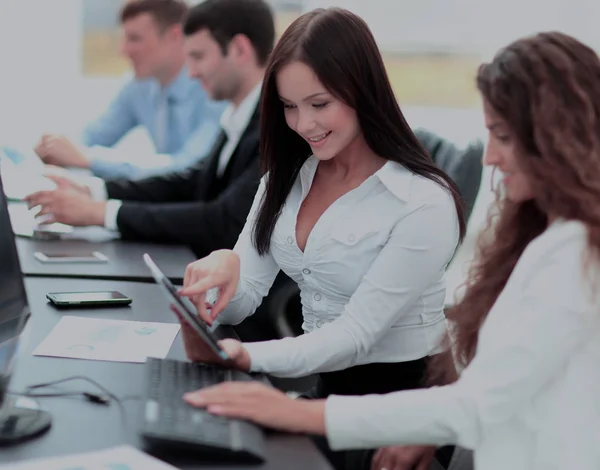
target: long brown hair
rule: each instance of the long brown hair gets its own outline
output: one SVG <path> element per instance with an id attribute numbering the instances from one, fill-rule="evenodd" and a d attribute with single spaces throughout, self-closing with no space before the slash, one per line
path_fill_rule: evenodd
<path id="1" fill-rule="evenodd" d="M 279 216 L 300 169 L 311 153 L 310 145 L 287 125 L 276 85 L 276 75 L 282 67 L 297 60 L 309 66 L 328 91 L 356 111 L 362 133 L 369 148 L 380 157 L 400 163 L 414 173 L 434 181 L 447 189 L 455 200 L 461 239 L 465 231 L 463 212 L 463 202 L 456 185 L 433 161 L 414 134 L 405 119 L 396 100 L 380 53 L 371 31 L 363 20 L 349 11 L 338 8 L 313 10 L 301 16 L 290 25 L 279 40 L 267 64 L 261 97 L 261 123 L 260 128 L 261 164 L 263 173 L 269 173 L 265 195 L 260 206 L 254 232 L 254 242 L 261 256 L 269 252 L 272 234 Z"/>
<path id="2" fill-rule="evenodd" d="M 528 175 L 535 193 L 535 201 L 514 203 L 496 193 L 497 207 L 488 217 L 487 225 L 479 239 L 474 263 L 469 273 L 464 298 L 446 314 L 454 327 L 453 336 L 455 359 L 460 367 L 466 366 L 475 355 L 480 327 L 508 280 L 519 258 L 529 243 L 548 227 L 548 214 L 569 220 L 580 220 L 588 229 L 588 244 L 591 254 L 598 257 L 600 253 L 600 60 L 593 50 L 570 36 L 555 31 L 518 40 L 500 51 L 491 63 L 480 65 L 477 77 L 477 86 L 485 102 L 505 121 L 518 145 L 519 165 Z M 431 383 L 447 383 L 456 379 L 455 371 L 450 363 L 439 358 L 431 363 L 430 378 Z"/>

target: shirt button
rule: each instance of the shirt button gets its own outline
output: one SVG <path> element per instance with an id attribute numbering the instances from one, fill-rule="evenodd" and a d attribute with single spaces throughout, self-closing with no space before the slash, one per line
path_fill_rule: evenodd
<path id="1" fill-rule="evenodd" d="M 293 239 L 291 236 L 287 238 L 287 240 L 288 244 L 292 244 L 293 243 Z"/>
<path id="2" fill-rule="evenodd" d="M 312 272 L 308 269 L 306 268 L 302 270 L 303 274 L 308 275 Z"/>
<path id="3" fill-rule="evenodd" d="M 322 320 L 318 320 L 316 323 L 316 327 L 319 328 L 321 328 L 323 324 Z"/>
<path id="4" fill-rule="evenodd" d="M 317 293 L 314 296 L 314 300 L 316 301 L 320 301 L 322 298 L 321 294 Z"/>
<path id="5" fill-rule="evenodd" d="M 354 234 L 349 234 L 347 238 L 349 242 L 354 242 L 355 240 L 356 239 Z"/>

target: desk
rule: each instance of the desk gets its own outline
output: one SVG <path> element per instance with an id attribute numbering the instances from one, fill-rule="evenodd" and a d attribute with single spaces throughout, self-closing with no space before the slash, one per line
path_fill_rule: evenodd
<path id="1" fill-rule="evenodd" d="M 174 283 L 182 284 L 186 266 L 197 258 L 186 246 L 163 245 L 147 243 L 129 242 L 118 240 L 102 242 L 93 242 L 75 239 L 46 241 L 16 237 L 16 242 L 23 274 L 30 276 L 61 277 L 74 277 L 78 278 L 149 282 L 154 282 L 152 277 L 142 258 L 143 253 L 149 253 L 160 268 Z M 96 263 L 43 264 L 33 256 L 36 251 L 52 253 L 71 253 L 97 251 L 102 252 L 110 260 L 106 263 Z"/>
<path id="2" fill-rule="evenodd" d="M 85 375 L 97 381 L 118 396 L 139 395 L 143 369 L 142 364 L 133 364 L 41 357 L 35 357 L 30 354 L 64 315 L 73 315 L 100 318 L 171 322 L 175 319 L 169 312 L 167 304 L 158 288 L 149 284 L 111 281 L 74 280 L 53 278 L 40 279 L 28 278 L 25 282 L 32 314 L 22 355 L 16 364 L 15 374 L 10 385 L 11 390 L 22 390 L 29 384 L 54 380 L 75 375 Z M 53 416 L 53 425 L 50 431 L 38 438 L 11 448 L 3 448 L 0 454 L 0 463 L 43 457 L 93 451 L 121 444 L 129 444 L 135 447 L 144 448 L 135 429 L 141 402 L 132 400 L 123 402 L 127 426 L 123 425 L 119 407 L 114 403 L 108 407 L 97 405 L 75 398 L 44 398 L 39 401 Z M 261 467 L 224 464 L 202 465 L 189 460 L 160 457 L 181 469 L 230 469 L 247 468 L 303 470 L 331 470 L 330 466 L 307 437 L 274 435 L 267 440 L 268 462 Z M 52 291 L 67 290 L 118 290 L 132 297 L 133 301 L 130 307 L 95 310 L 57 310 L 45 301 L 45 293 Z M 168 356 L 175 359 L 185 359 L 183 344 L 178 336 Z M 68 384 L 78 390 L 88 388 L 85 382 Z"/>

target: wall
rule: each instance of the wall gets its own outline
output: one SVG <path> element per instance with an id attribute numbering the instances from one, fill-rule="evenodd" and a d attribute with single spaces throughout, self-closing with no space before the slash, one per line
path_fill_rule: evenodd
<path id="1" fill-rule="evenodd" d="M 559 29 L 574 35 L 600 48 L 600 29 L 596 27 L 600 16 L 600 2 L 585 0 L 386 0 L 304 0 L 304 11 L 318 7 L 337 6 L 347 8 L 363 17 L 372 29 L 381 47 L 385 49 L 406 52 L 424 50 L 439 52 L 455 52 L 480 54 L 488 56 L 501 46 L 519 37 L 539 30 Z"/>
<path id="2" fill-rule="evenodd" d="M 0 90 L 0 121 L 1 125 L 0 140 L 4 143 L 8 138 L 12 142 L 30 141 L 45 125 L 63 127 L 76 120 L 77 102 L 69 99 L 79 82 L 80 32 L 79 0 L 2 0 L 0 10 L 0 58 L 2 65 L 2 74 Z"/>

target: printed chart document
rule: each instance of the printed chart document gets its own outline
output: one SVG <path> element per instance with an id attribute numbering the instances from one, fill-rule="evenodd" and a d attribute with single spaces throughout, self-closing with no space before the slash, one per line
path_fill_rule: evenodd
<path id="1" fill-rule="evenodd" d="M 23 470 L 177 470 L 176 468 L 144 453 L 130 446 L 120 446 L 100 451 L 59 457 L 30 460 L 19 463 L 13 463 L 5 465 L 0 465 L 0 469 Z"/>
<path id="2" fill-rule="evenodd" d="M 113 320 L 64 316 L 56 326 L 32 354 L 39 356 L 46 356 L 108 361 L 144 363 L 147 357 L 165 358 L 180 328 L 180 324 Z"/>

